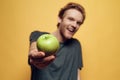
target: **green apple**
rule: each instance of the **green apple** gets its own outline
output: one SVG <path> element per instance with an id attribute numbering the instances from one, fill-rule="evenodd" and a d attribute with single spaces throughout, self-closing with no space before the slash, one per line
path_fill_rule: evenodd
<path id="1" fill-rule="evenodd" d="M 41 51 L 45 52 L 46 56 L 48 56 L 56 53 L 56 52 L 59 48 L 60 45 L 59 42 L 56 37 L 51 34 L 44 34 L 40 36 L 37 40 L 37 47 L 39 51 Z"/>

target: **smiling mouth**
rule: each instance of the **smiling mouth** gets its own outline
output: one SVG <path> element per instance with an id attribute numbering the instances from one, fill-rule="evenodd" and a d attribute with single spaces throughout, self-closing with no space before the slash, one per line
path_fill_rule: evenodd
<path id="1" fill-rule="evenodd" d="M 75 33 L 75 29 L 71 27 L 72 28 L 67 28 L 67 30 L 71 33 Z"/>

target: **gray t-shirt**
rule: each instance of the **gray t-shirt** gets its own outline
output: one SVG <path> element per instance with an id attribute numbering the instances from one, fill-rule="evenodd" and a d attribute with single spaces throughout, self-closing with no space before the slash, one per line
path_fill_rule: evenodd
<path id="1" fill-rule="evenodd" d="M 56 54 L 56 59 L 46 67 L 43 69 L 39 69 L 34 66 L 30 64 L 31 66 L 31 80 L 77 80 L 78 70 L 79 68 L 80 70 L 83 66 L 82 61 L 82 55 L 81 46 L 78 40 L 77 39 L 73 39 L 73 38 L 69 40 L 64 43 L 60 43 L 61 46 L 59 50 Z M 30 43 L 37 40 L 38 37 L 43 34 L 47 33 L 48 32 L 43 32 L 35 31 L 31 33 L 30 38 Z M 28 61 L 29 63 L 29 60 Z"/>

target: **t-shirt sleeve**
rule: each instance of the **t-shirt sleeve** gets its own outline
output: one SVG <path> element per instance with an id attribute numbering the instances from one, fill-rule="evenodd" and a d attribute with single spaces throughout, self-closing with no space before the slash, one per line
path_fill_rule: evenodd
<path id="1" fill-rule="evenodd" d="M 49 34 L 46 32 L 35 31 L 31 32 L 31 33 L 29 38 L 30 44 L 35 41 L 37 41 L 37 40 L 39 37 L 40 36 L 43 34 Z"/>
<path id="2" fill-rule="evenodd" d="M 77 55 L 78 64 L 78 68 L 81 70 L 83 66 L 83 62 L 82 55 L 82 50 L 80 42 L 77 40 L 77 44 L 76 42 L 77 47 L 75 47 L 79 49 L 77 49 L 78 51 L 77 53 L 78 57 Z"/>
<path id="3" fill-rule="evenodd" d="M 37 40 L 41 33 L 39 32 L 41 31 L 34 31 L 32 32 L 31 33 L 29 39 L 30 43 L 31 43 Z"/>
<path id="4" fill-rule="evenodd" d="M 78 55 L 79 59 L 78 57 L 78 66 L 80 70 L 82 69 L 83 65 L 82 52 L 81 43 L 80 46 L 79 52 L 80 52 Z"/>

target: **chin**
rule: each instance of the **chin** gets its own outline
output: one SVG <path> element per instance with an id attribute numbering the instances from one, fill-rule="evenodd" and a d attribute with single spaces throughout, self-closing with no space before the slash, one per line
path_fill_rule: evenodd
<path id="1" fill-rule="evenodd" d="M 67 34 L 66 39 L 70 39 L 74 36 L 71 35 L 68 35 Z"/>
<path id="2" fill-rule="evenodd" d="M 72 38 L 74 34 L 69 32 L 66 32 L 64 36 L 66 39 L 71 39 Z"/>

